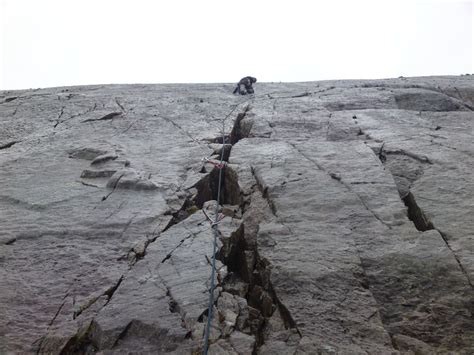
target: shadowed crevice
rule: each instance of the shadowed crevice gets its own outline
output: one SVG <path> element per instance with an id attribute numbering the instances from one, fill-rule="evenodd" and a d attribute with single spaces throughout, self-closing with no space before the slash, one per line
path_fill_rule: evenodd
<path id="1" fill-rule="evenodd" d="M 413 222 L 418 231 L 425 231 L 434 229 L 432 222 L 427 218 L 423 211 L 418 205 L 413 194 L 410 191 L 407 196 L 402 199 L 407 209 L 408 218 Z"/>

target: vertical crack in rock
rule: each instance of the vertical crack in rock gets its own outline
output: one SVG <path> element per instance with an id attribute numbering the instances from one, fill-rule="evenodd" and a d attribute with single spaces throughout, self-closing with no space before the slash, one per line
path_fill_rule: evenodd
<path id="1" fill-rule="evenodd" d="M 454 251 L 451 247 L 449 243 L 449 239 L 448 235 L 437 228 L 433 228 L 438 231 L 449 250 L 451 251 L 455 259 L 458 264 L 460 269 L 465 276 L 470 286 L 474 289 L 474 284 L 470 277 L 468 273 L 462 264 L 460 260 Z"/>
<path id="2" fill-rule="evenodd" d="M 59 314 L 64 306 L 66 302 L 66 298 L 68 297 L 69 293 L 68 293 L 64 296 L 63 301 L 57 311 L 52 319 L 49 324 L 48 327 L 51 327 L 54 323 Z"/>
<path id="3" fill-rule="evenodd" d="M 401 198 L 407 208 L 407 216 L 410 221 L 412 221 L 417 230 L 422 232 L 430 230 L 434 230 L 438 231 L 446 246 L 449 249 L 457 263 L 461 271 L 466 278 L 468 283 L 472 287 L 474 287 L 472 280 L 470 278 L 468 273 L 462 264 L 460 259 L 450 245 L 448 236 L 439 229 L 435 227 L 433 223 L 419 206 L 416 201 L 415 196 L 410 190 L 411 184 L 415 182 L 422 173 L 414 171 L 410 171 L 407 166 L 400 174 L 399 167 L 397 170 L 391 169 L 389 165 L 389 170 L 393 177 Z M 373 151 L 378 157 L 384 166 L 388 165 L 389 163 L 388 159 L 389 155 L 399 155 L 406 156 L 420 163 L 429 164 L 433 164 L 429 158 L 425 156 L 421 156 L 414 153 L 408 152 L 401 149 L 386 151 L 383 149 L 384 145 L 383 143 L 378 152 Z M 404 187 L 404 180 L 408 181 L 409 185 Z M 400 176 L 396 174 L 404 175 Z"/>
<path id="4" fill-rule="evenodd" d="M 427 218 L 422 210 L 418 205 L 413 194 L 410 191 L 407 196 L 405 196 L 402 200 L 407 208 L 408 217 L 414 224 L 418 231 L 425 231 L 434 229 L 432 222 Z"/>
<path id="5" fill-rule="evenodd" d="M 133 221 L 138 214 L 139 213 L 134 213 L 136 214 L 133 214 L 132 218 L 129 219 L 120 233 L 120 234 L 119 238 L 122 239 L 125 234 L 130 227 L 132 225 Z"/>
<path id="6" fill-rule="evenodd" d="M 385 142 L 383 142 L 377 154 L 378 159 L 380 160 L 383 165 L 386 162 L 387 158 L 385 154 L 384 149 Z"/>
<path id="7" fill-rule="evenodd" d="M 95 104 L 91 107 L 82 112 L 75 114 L 71 115 L 71 116 L 61 121 L 60 118 L 63 117 L 64 113 L 64 109 L 65 107 L 62 108 L 60 113 L 58 116 L 57 121 L 54 126 L 55 129 L 59 124 L 60 124 L 68 121 L 74 118 L 82 116 L 87 114 L 97 109 L 97 103 L 93 103 Z"/>
<path id="8" fill-rule="evenodd" d="M 168 303 L 169 305 L 169 309 L 171 313 L 179 313 L 179 306 L 177 301 L 172 297 L 169 287 L 166 286 L 166 291 L 167 289 L 166 295 L 169 299 Z"/>
<path id="9" fill-rule="evenodd" d="M 126 113 L 125 107 L 121 104 L 117 97 L 116 96 L 115 101 L 117 105 L 120 109 L 123 112 L 121 113 Z"/>
<path id="10" fill-rule="evenodd" d="M 187 330 L 185 318 L 181 311 L 178 301 L 173 296 L 171 292 L 171 289 L 163 282 L 164 287 L 165 285 L 166 291 L 166 295 L 168 298 L 168 302 L 169 310 L 171 313 L 175 313 L 179 315 L 181 320 L 181 327 Z M 192 331 L 189 330 L 184 338 L 188 338 L 192 336 Z"/>
<path id="11" fill-rule="evenodd" d="M 227 254 L 223 262 L 228 265 L 229 271 L 247 284 L 247 293 L 243 296 L 247 299 L 248 305 L 254 309 L 252 312 L 254 318 L 250 328 L 256 339 L 254 353 L 257 353 L 259 349 L 265 342 L 265 330 L 269 319 L 277 312 L 287 330 L 295 330 L 302 337 L 291 314 L 287 307 L 280 301 L 270 279 L 271 271 L 271 266 L 269 262 L 260 256 L 256 241 L 260 221 L 256 221 L 251 218 L 247 220 L 244 216 L 244 223 L 230 240 L 230 245 L 224 245 L 223 249 Z M 255 181 L 254 194 L 258 194 L 264 200 L 274 217 L 276 217 L 276 212 L 275 207 L 252 168 L 252 173 Z M 244 213 L 252 208 L 252 194 L 244 206 L 242 203 L 242 208 Z M 226 289 L 226 283 L 223 288 Z"/>
<path id="12" fill-rule="evenodd" d="M 193 141 L 197 143 L 201 143 L 194 137 L 186 130 L 180 125 L 173 120 L 167 117 L 163 116 L 159 116 L 155 114 L 154 116 L 162 119 L 171 124 L 177 128 L 181 131 Z"/>
<path id="13" fill-rule="evenodd" d="M 112 285 L 110 288 L 105 291 L 103 295 L 108 297 L 106 304 L 104 306 L 108 304 L 112 298 L 114 294 L 120 285 L 123 280 L 124 276 L 123 274 L 119 279 L 116 284 Z"/>
<path id="14" fill-rule="evenodd" d="M 408 211 L 408 217 L 414 224 L 417 229 L 418 230 L 423 232 L 429 230 L 436 230 L 441 236 L 447 247 L 450 251 L 455 259 L 462 273 L 463 273 L 471 287 L 474 287 L 473 283 L 470 278 L 468 273 L 462 264 L 459 258 L 451 247 L 449 243 L 449 238 L 447 234 L 442 232 L 441 230 L 435 227 L 431 220 L 425 215 L 423 211 L 418 205 L 413 194 L 410 191 L 407 196 L 402 199 L 407 207 Z"/>
<path id="15" fill-rule="evenodd" d="M 342 177 L 335 173 L 329 172 L 321 165 L 315 160 L 309 157 L 303 152 L 293 143 L 289 143 L 292 147 L 298 151 L 303 157 L 311 162 L 320 170 L 328 174 L 333 180 L 337 181 L 344 186 L 347 190 L 355 195 L 367 211 L 371 213 L 379 222 L 389 229 L 392 229 L 392 226 L 386 222 L 374 211 L 370 207 L 364 199 L 357 193 L 353 190 L 350 184 L 348 184 L 342 180 Z"/>
<path id="16" fill-rule="evenodd" d="M 218 259 L 228 268 L 228 275 L 222 283 L 223 290 L 238 297 L 242 297 L 247 301 L 248 309 L 245 322 L 236 325 L 236 330 L 254 336 L 255 342 L 253 353 L 258 353 L 260 347 L 265 343 L 266 329 L 269 319 L 277 314 L 288 331 L 295 330 L 302 337 L 287 307 L 279 299 L 270 280 L 271 266 L 268 261 L 261 257 L 258 251 L 256 240 L 256 235 L 260 221 L 252 221 L 244 216 L 244 221 L 237 230 L 232 233 L 230 237 L 222 240 L 223 245 L 218 254 Z M 255 177 L 254 193 L 260 195 L 266 202 L 271 210 L 271 201 L 262 190 L 259 182 Z M 246 213 L 252 204 L 251 197 L 246 201 L 242 200 L 241 205 L 242 213 Z M 234 185 L 238 188 L 238 184 Z"/>
<path id="17" fill-rule="evenodd" d="M 48 333 L 61 311 L 66 303 L 66 300 L 69 295 L 69 290 L 68 290 L 62 300 L 62 302 L 58 308 L 55 314 L 49 323 L 46 332 L 46 334 Z M 46 338 L 46 335 L 44 335 L 33 343 L 34 344 L 38 342 L 39 342 L 38 347 L 37 353 L 39 354 L 41 351 L 44 342 Z"/>
<path id="18" fill-rule="evenodd" d="M 121 175 L 120 175 L 115 182 L 112 188 L 112 191 L 110 192 L 106 195 L 102 197 L 101 201 L 104 201 L 114 192 L 118 185 L 120 180 L 121 180 L 121 179 L 125 174 L 125 173 Z"/>
<path id="19" fill-rule="evenodd" d="M 253 124 L 250 122 L 243 122 L 243 121 L 247 114 L 250 109 L 250 105 L 247 105 L 244 110 L 243 112 L 239 113 L 238 114 L 235 120 L 233 128 L 230 134 L 230 144 L 233 145 L 243 138 L 244 138 L 248 137 Z"/>
<path id="20" fill-rule="evenodd" d="M 123 134 L 129 131 L 135 124 L 137 122 L 142 118 L 140 117 L 137 118 L 131 122 L 125 130 L 118 132 L 113 135 L 114 137 L 118 135 Z"/>
<path id="21" fill-rule="evenodd" d="M 217 200 L 219 176 L 219 169 L 215 167 L 212 171 L 194 185 L 197 190 L 197 192 L 192 199 L 193 203 L 200 209 L 202 209 L 205 202 L 212 200 Z M 237 175 L 234 170 L 227 166 L 223 169 L 223 176 L 221 189 L 220 202 L 221 205 L 225 204 L 234 205 L 240 205 L 241 195 L 235 190 L 235 186 L 237 183 Z"/>
<path id="22" fill-rule="evenodd" d="M 215 150 L 213 154 L 219 161 L 222 155 L 222 160 L 225 162 L 228 162 L 229 160 L 230 155 L 232 147 L 232 145 L 230 144 L 226 144 L 226 143 L 220 148 Z M 229 141 L 229 137 L 225 138 L 225 141 Z M 222 137 L 220 137 L 221 142 L 222 141 Z M 222 149 L 223 151 L 224 149 L 223 154 L 222 153 Z M 206 171 L 201 171 L 204 172 Z"/>
<path id="23" fill-rule="evenodd" d="M 57 119 L 56 117 L 56 122 L 53 127 L 56 128 L 61 122 L 61 120 L 60 120 L 64 113 L 65 106 L 62 106 L 59 114 L 58 115 Z"/>
<path id="24" fill-rule="evenodd" d="M 119 342 L 127 336 L 127 334 L 132 326 L 134 322 L 133 320 L 126 325 L 122 331 L 118 336 L 111 348 L 114 349 L 117 345 L 118 347 Z"/>
<path id="25" fill-rule="evenodd" d="M 12 117 L 16 116 L 16 113 L 17 115 L 19 109 L 23 104 L 23 102 L 20 102 L 15 108 L 12 114 L 11 115 Z"/>
<path id="26" fill-rule="evenodd" d="M 266 328 L 269 319 L 277 313 L 286 329 L 299 332 L 289 311 L 279 299 L 270 281 L 270 266 L 267 261 L 260 257 L 256 243 L 249 243 L 248 240 L 255 240 L 259 224 L 247 228 L 245 220 L 229 236 L 223 235 L 219 230 L 219 237 L 223 245 L 218 251 L 216 257 L 228 270 L 223 277 L 218 270 L 218 287 L 222 287 L 224 294 L 220 294 L 215 301 L 217 312 L 213 321 L 218 323 L 222 332 L 220 337 L 211 341 L 211 345 L 219 341 L 232 341 L 232 336 L 241 337 L 248 340 L 254 338 L 252 353 L 257 353 L 259 348 L 264 344 Z M 240 209 L 240 213 L 244 214 L 251 203 L 250 199 L 245 200 L 238 182 L 238 175 L 231 167 L 225 166 L 221 189 L 221 205 L 237 205 Z M 216 200 L 217 196 L 219 169 L 215 168 L 194 186 L 197 191 L 192 200 L 197 208 L 202 208 L 207 201 Z M 229 140 L 233 144 L 248 136 L 252 125 L 246 125 L 244 119 L 249 109 L 248 105 L 244 111 L 237 115 Z M 238 311 L 228 309 L 228 297 L 239 303 Z M 161 261 L 165 262 L 171 255 L 185 240 L 192 236 L 187 236 Z M 207 315 L 206 309 L 198 321 L 204 322 Z M 257 194 L 262 194 L 256 182 L 255 187 Z M 171 301 L 169 310 L 174 310 L 175 306 Z M 255 236 L 249 236 L 245 234 L 254 232 Z M 228 149 L 229 156 L 232 150 Z M 186 203 L 182 209 L 187 208 Z"/>

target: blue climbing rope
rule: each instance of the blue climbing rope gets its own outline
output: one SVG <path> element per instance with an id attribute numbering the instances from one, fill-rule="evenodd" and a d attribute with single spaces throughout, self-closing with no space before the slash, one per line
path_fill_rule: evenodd
<path id="1" fill-rule="evenodd" d="M 219 173 L 218 187 L 217 192 L 217 200 L 215 208 L 215 219 L 212 225 L 213 235 L 214 236 L 213 241 L 212 265 L 211 278 L 211 282 L 208 309 L 208 313 L 204 344 L 204 349 L 203 354 L 206 355 L 208 354 L 208 348 L 212 317 L 213 310 L 214 298 L 216 262 L 216 254 L 218 233 L 219 211 L 219 207 L 221 190 L 221 186 L 223 175 L 224 166 L 225 128 L 225 119 L 223 120 L 222 137 L 222 144 L 220 160 Z M 232 111 L 236 109 L 234 108 Z"/>

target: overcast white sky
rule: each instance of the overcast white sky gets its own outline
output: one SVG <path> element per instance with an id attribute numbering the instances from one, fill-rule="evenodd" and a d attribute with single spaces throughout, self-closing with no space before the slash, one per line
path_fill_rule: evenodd
<path id="1" fill-rule="evenodd" d="M 352 78 L 374 78 L 472 73 L 474 69 L 473 23 L 474 9 L 472 1 L 444 0 L 349 0 L 345 1 L 287 0 L 6 0 L 0 0 L 0 89 L 18 89 L 69 85 L 113 83 L 234 82 L 247 75 L 256 76 L 259 81 L 304 81 Z"/>

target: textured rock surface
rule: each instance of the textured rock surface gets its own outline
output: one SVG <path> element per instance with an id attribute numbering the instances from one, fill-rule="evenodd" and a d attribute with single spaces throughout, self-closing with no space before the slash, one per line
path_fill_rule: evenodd
<path id="1" fill-rule="evenodd" d="M 190 353 L 202 351 L 210 282 L 213 233 L 206 215 L 213 217 L 219 171 L 201 158 L 220 155 L 223 125 L 226 136 L 224 155 L 227 161 L 221 202 L 224 218 L 219 224 L 217 284 L 209 354 L 401 353 L 405 354 L 474 353 L 474 143 L 474 80 L 473 76 L 275 84 L 258 84 L 256 97 L 232 96 L 233 85 L 142 85 L 74 87 L 0 93 L 0 352 L 79 353 Z"/>

